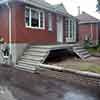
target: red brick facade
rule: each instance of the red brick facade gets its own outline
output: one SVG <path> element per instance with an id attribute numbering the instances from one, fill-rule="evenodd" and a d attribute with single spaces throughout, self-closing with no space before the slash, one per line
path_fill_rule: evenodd
<path id="1" fill-rule="evenodd" d="M 27 28 L 25 26 L 25 4 L 18 3 L 14 4 L 16 3 L 12 4 L 11 3 L 12 24 L 12 42 L 17 43 L 56 43 L 57 41 L 57 16 L 59 16 L 55 13 L 52 13 L 52 21 L 53 29 L 52 31 L 48 31 L 48 16 L 47 18 L 48 11 L 44 10 L 45 12 L 45 29 L 41 29 Z M 9 32 L 8 27 L 9 27 L 8 23 L 9 19 L 8 21 L 9 18 L 8 13 L 9 12 L 7 6 L 2 7 L 4 8 L 0 8 L 0 36 L 4 37 L 4 39 L 7 43 L 8 42 Z M 64 15 L 63 18 L 63 39 L 64 43 L 66 41 L 65 39 L 67 35 L 64 30 L 65 30 L 64 27 L 65 29 L 64 24 L 65 26 Z"/>
<path id="2" fill-rule="evenodd" d="M 98 40 L 98 36 L 99 32 L 98 25 L 96 24 L 92 24 L 92 28 L 91 29 L 91 24 L 87 23 L 89 24 L 80 24 L 79 27 L 79 41 L 84 42 L 85 38 L 86 40 L 86 36 L 87 36 L 91 39 L 93 43 L 96 43 L 96 40 Z"/>
<path id="3" fill-rule="evenodd" d="M 8 30 L 9 32 L 8 27 L 8 8 L 5 6 L 1 6 L 0 11 L 0 36 L 3 37 L 6 42 L 8 42 Z"/>
<path id="4" fill-rule="evenodd" d="M 42 43 L 49 42 L 56 42 L 56 16 L 54 13 L 52 17 L 53 21 L 53 30 L 52 32 L 48 32 L 47 23 L 47 18 L 45 14 L 46 21 L 45 19 L 45 29 L 40 29 L 26 28 L 25 25 L 25 6 L 23 5 L 17 5 L 12 8 L 13 10 L 12 9 L 13 18 L 14 18 L 16 19 L 11 21 L 13 21 L 13 26 L 15 27 L 13 31 L 13 32 L 16 36 L 15 35 L 16 39 L 13 39 L 17 41 L 15 42 L 23 43 L 21 42 L 28 43 L 32 42 L 37 43 L 37 42 L 39 43 L 44 42 Z"/>

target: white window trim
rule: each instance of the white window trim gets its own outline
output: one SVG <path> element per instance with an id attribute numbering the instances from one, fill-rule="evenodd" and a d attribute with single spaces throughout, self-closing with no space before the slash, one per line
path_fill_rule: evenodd
<path id="1" fill-rule="evenodd" d="M 74 36 L 75 34 L 74 39 L 76 42 L 77 30 L 77 21 L 75 19 L 74 24 Z"/>
<path id="2" fill-rule="evenodd" d="M 29 10 L 29 25 L 31 28 L 31 7 Z"/>
<path id="3" fill-rule="evenodd" d="M 69 36 L 71 40 L 72 39 L 74 41 L 75 40 L 76 42 L 76 24 L 77 24 L 75 19 L 73 19 L 69 18 L 68 21 L 68 38 Z M 71 22 L 72 24 L 70 27 L 70 21 L 73 21 Z M 72 31 L 72 38 L 71 37 L 70 35 Z M 72 30 L 70 30 L 71 27 Z"/>
<path id="4" fill-rule="evenodd" d="M 38 18 L 39 20 L 39 29 L 41 24 L 40 21 L 41 21 L 40 16 L 40 12 L 38 12 L 39 14 Z"/>
<path id="5" fill-rule="evenodd" d="M 52 31 L 53 29 L 52 16 L 52 14 L 50 13 L 48 13 L 48 31 Z"/>
<path id="6" fill-rule="evenodd" d="M 70 37 L 70 19 L 68 19 L 68 37 Z"/>
<path id="7" fill-rule="evenodd" d="M 36 29 L 45 29 L 45 12 L 42 10 L 29 7 L 25 7 L 25 9 L 29 9 L 29 25 L 30 26 L 26 25 L 26 21 L 25 23 L 25 27 L 27 28 Z M 31 16 L 32 18 L 31 14 L 31 10 L 34 10 L 38 12 L 39 16 L 38 21 L 39 19 L 39 27 L 35 27 L 31 26 Z M 44 13 L 43 14 L 43 27 L 40 27 L 40 12 Z"/>

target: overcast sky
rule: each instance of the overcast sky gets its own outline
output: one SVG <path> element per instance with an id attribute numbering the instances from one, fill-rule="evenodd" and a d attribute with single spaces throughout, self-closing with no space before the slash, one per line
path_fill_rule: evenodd
<path id="1" fill-rule="evenodd" d="M 99 15 L 96 11 L 96 8 L 97 0 L 45 0 L 48 2 L 52 4 L 62 3 L 60 2 L 62 2 L 66 8 L 69 13 L 75 16 L 78 14 L 78 10 L 77 7 L 80 6 L 82 12 L 83 11 L 84 11 L 100 19 L 100 13 Z"/>

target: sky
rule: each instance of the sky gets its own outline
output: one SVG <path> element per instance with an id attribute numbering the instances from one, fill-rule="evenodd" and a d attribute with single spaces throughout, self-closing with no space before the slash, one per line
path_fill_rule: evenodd
<path id="1" fill-rule="evenodd" d="M 78 6 L 80 6 L 81 13 L 83 11 L 84 11 L 88 13 L 89 14 L 90 14 L 95 17 L 99 19 L 100 19 L 100 15 L 97 11 L 96 13 L 96 8 L 97 0 L 45 0 L 48 2 L 52 4 L 56 4 L 63 3 L 68 12 L 74 16 L 77 16 L 78 12 Z"/>

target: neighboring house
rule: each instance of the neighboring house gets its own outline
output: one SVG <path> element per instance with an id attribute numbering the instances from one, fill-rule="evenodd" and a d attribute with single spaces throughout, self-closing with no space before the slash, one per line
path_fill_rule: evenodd
<path id="1" fill-rule="evenodd" d="M 85 40 L 90 40 L 93 44 L 94 45 L 98 44 L 100 39 L 99 37 L 100 33 L 99 25 L 100 26 L 99 24 L 100 20 L 90 15 L 85 12 L 81 12 L 83 13 L 77 16 L 77 17 L 79 20 L 79 41 L 83 43 L 84 43 Z"/>
<path id="2" fill-rule="evenodd" d="M 77 19 L 74 17 L 68 14 L 66 10 L 63 5 L 64 4 L 52 5 L 48 3 L 44 0 L 0 0 L 0 36 L 2 36 L 3 37 L 5 42 L 9 43 L 10 53 L 10 54 L 12 57 L 14 63 L 16 63 L 16 61 L 21 54 L 22 56 L 22 54 L 24 50 L 30 43 L 37 44 L 51 44 L 62 43 L 77 42 Z"/>

